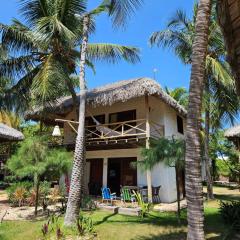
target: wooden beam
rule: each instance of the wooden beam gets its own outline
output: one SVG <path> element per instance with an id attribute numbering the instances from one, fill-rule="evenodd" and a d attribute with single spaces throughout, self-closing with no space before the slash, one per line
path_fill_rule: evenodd
<path id="1" fill-rule="evenodd" d="M 146 148 L 149 149 L 150 147 L 150 112 L 149 103 L 149 99 L 148 95 L 145 95 L 145 106 L 146 122 Z M 148 202 L 151 203 L 152 203 L 152 180 L 151 171 L 150 169 L 146 171 L 147 178 L 148 192 Z"/>

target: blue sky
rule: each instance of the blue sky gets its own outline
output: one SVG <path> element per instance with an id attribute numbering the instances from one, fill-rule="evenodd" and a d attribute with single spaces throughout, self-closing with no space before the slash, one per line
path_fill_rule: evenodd
<path id="1" fill-rule="evenodd" d="M 167 86 L 171 88 L 182 86 L 188 88 L 190 77 L 190 67 L 184 66 L 171 51 L 158 48 L 150 48 L 148 41 L 150 34 L 157 30 L 163 30 L 168 20 L 179 8 L 185 10 L 189 16 L 191 16 L 193 4 L 195 0 L 145 0 L 144 4 L 129 21 L 126 29 L 116 30 L 113 29 L 109 18 L 105 15 L 97 18 L 97 32 L 89 38 L 91 42 L 107 43 L 112 43 L 135 46 L 140 48 L 141 52 L 141 62 L 137 64 L 133 65 L 123 62 L 113 65 L 102 62 L 95 63 L 96 71 L 95 76 L 89 69 L 87 72 L 87 77 L 88 85 L 90 88 L 119 80 L 145 76 L 148 77 L 153 77 L 153 68 L 159 69 L 156 75 L 156 80 L 163 86 Z M 1 0 L 0 17 L 0 23 L 10 23 L 12 18 L 20 18 L 18 10 L 19 4 L 17 0 Z M 89 7 L 93 7 L 99 3 L 99 0 L 91 0 Z"/>

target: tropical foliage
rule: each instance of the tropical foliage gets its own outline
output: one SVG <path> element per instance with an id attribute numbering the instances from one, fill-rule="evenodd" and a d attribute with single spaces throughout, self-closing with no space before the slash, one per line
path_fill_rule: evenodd
<path id="1" fill-rule="evenodd" d="M 2 49 L 7 51 L 8 55 L 1 59 L 0 66 L 1 78 L 11 79 L 13 83 L 10 89 L 4 93 L 2 104 L 9 105 L 9 100 L 14 99 L 14 104 L 16 109 L 24 110 L 32 105 L 43 105 L 47 102 L 54 100 L 60 96 L 71 94 L 76 103 L 76 94 L 74 89 L 76 85 L 76 81 L 70 76 L 77 73 L 77 67 L 80 57 L 80 53 L 77 48 L 81 45 L 82 37 L 83 16 L 87 13 L 86 1 L 62 0 L 56 0 L 52 1 L 44 0 L 22 0 L 20 11 L 24 21 L 22 22 L 14 18 L 11 25 L 0 24 Z M 87 56 L 87 65 L 94 69 L 93 63 L 97 60 L 102 60 L 110 62 L 116 62 L 123 59 L 129 62 L 134 63 L 139 60 L 138 48 L 105 43 L 97 44 L 91 44 L 88 45 Z M 89 31 L 92 34 L 95 30 L 95 17 L 103 11 L 107 11 L 112 16 L 114 23 L 118 25 L 122 20 L 124 12 L 128 12 L 126 7 L 134 8 L 133 1 L 124 1 L 120 4 L 115 1 L 105 0 L 98 8 L 88 13 L 91 19 Z"/>
<path id="2" fill-rule="evenodd" d="M 20 178 L 29 178 L 34 180 L 35 194 L 36 201 L 35 202 L 35 214 L 37 214 L 37 210 L 39 193 L 40 182 L 45 178 L 54 174 L 56 174 L 59 178 L 62 173 L 66 173 L 71 167 L 72 154 L 63 150 L 49 150 L 44 138 L 35 136 L 28 138 L 21 143 L 17 151 L 7 162 L 7 166 L 11 173 L 16 176 Z"/>

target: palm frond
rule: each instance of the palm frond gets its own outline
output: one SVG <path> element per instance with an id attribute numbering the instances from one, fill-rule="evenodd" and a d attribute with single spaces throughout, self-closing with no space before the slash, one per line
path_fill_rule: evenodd
<path id="1" fill-rule="evenodd" d="M 2 43 L 10 52 L 12 51 L 16 53 L 19 53 L 19 51 L 24 52 L 28 52 L 36 50 L 36 44 L 34 41 L 33 35 L 30 29 L 29 29 L 20 22 L 18 20 L 14 19 L 12 25 L 8 26 L 4 24 L 0 24 L 0 31 L 2 34 Z"/>
<path id="2" fill-rule="evenodd" d="M 135 63 L 139 61 L 140 60 L 139 53 L 139 49 L 135 47 L 123 46 L 115 44 L 103 43 L 97 43 L 93 44 L 89 44 L 87 50 L 87 54 L 88 60 L 92 61 L 101 60 L 113 63 L 115 63 L 122 59 L 126 61 L 131 63 Z"/>
<path id="3" fill-rule="evenodd" d="M 143 1 L 144 0 L 120 0 L 122 1 L 116 0 L 103 0 L 104 4 L 108 5 L 108 10 L 109 14 L 112 18 L 114 26 L 118 27 L 119 26 L 124 26 L 129 19 L 132 13 L 133 13 L 142 5 Z"/>

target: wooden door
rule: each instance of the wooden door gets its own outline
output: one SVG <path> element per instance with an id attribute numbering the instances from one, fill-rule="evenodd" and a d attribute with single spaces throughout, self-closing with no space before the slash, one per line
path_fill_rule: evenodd
<path id="1" fill-rule="evenodd" d="M 92 195 L 101 195 L 101 190 L 103 179 L 103 159 L 91 159 L 87 161 L 91 162 L 90 163 L 90 168 L 89 185 L 88 183 L 89 190 L 89 194 Z"/>

